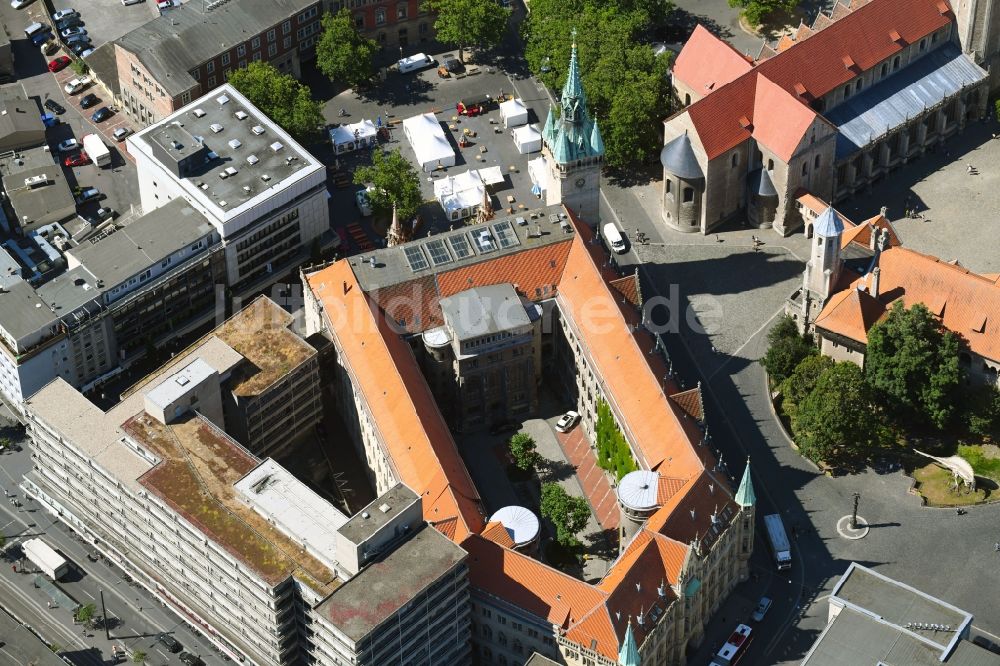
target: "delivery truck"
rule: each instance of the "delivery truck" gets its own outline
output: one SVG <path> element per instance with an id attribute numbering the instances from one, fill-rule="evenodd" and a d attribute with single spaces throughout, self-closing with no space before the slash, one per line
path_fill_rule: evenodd
<path id="1" fill-rule="evenodd" d="M 83 149 L 93 162 L 100 167 L 109 166 L 111 163 L 111 154 L 109 149 L 99 135 L 95 134 L 89 134 L 83 137 Z"/>
<path id="2" fill-rule="evenodd" d="M 781 516 L 777 514 L 764 515 L 764 518 L 767 534 L 777 570 L 785 570 L 791 568 L 791 559 L 790 544 L 782 522 Z"/>
<path id="3" fill-rule="evenodd" d="M 38 537 L 22 542 L 22 549 L 26 557 L 37 566 L 40 571 L 53 580 L 57 580 L 69 571 L 69 562 Z"/>

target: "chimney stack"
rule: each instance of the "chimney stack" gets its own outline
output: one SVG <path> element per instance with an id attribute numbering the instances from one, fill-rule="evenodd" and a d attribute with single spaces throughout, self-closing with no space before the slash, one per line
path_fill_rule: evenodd
<path id="1" fill-rule="evenodd" d="M 881 267 L 875 266 L 871 273 L 870 280 L 869 292 L 872 297 L 877 299 L 879 296 L 880 268 Z"/>

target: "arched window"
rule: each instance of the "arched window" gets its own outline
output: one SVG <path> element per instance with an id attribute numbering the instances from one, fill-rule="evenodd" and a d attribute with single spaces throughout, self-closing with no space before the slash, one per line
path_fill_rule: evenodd
<path id="1" fill-rule="evenodd" d="M 855 84 L 855 93 L 859 92 L 862 89 L 863 85 L 863 81 L 862 79 L 858 79 Z"/>
<path id="2" fill-rule="evenodd" d="M 814 168 L 817 169 L 821 166 L 820 165 L 821 157 L 817 154 L 814 159 Z"/>
<path id="3" fill-rule="evenodd" d="M 736 167 L 738 166 L 739 162 L 739 154 L 737 153 L 733 153 L 731 157 L 731 167 L 735 168 Z"/>
<path id="4" fill-rule="evenodd" d="M 884 62 L 881 66 L 880 71 L 880 77 L 885 77 L 888 73 L 888 64 Z"/>
<path id="5" fill-rule="evenodd" d="M 686 107 L 687 106 L 691 104 L 691 97 L 689 93 L 685 93 L 685 99 L 684 103 Z"/>
<path id="6" fill-rule="evenodd" d="M 900 56 L 896 56 L 893 60 L 893 71 L 895 71 L 899 69 L 900 68 L 901 60 Z"/>
<path id="7" fill-rule="evenodd" d="M 671 191 L 671 186 L 672 184 L 670 180 L 665 180 L 665 193 L 670 195 Z"/>
<path id="8" fill-rule="evenodd" d="M 801 172 L 802 176 L 806 176 L 808 173 L 808 162 L 804 162 L 802 163 Z"/>

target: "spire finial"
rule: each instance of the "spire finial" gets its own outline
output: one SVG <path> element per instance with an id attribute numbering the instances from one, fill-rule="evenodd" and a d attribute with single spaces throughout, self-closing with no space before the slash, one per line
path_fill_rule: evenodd
<path id="1" fill-rule="evenodd" d="M 577 45 L 576 42 L 577 30 L 574 26 L 571 30 L 572 44 L 572 48 L 575 49 Z"/>

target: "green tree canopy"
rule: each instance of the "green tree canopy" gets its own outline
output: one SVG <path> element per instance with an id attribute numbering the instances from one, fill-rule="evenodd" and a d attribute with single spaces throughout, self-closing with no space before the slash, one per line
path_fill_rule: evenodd
<path id="1" fill-rule="evenodd" d="M 764 19 L 777 12 L 792 12 L 798 5 L 800 0 L 728 0 L 729 6 L 735 8 L 741 9 L 742 14 L 751 25 L 756 26 L 761 24 Z"/>
<path id="2" fill-rule="evenodd" d="M 518 432 L 511 437 L 509 441 L 509 447 L 510 453 L 515 465 L 520 469 L 526 471 L 534 468 L 539 461 L 540 457 L 536 450 L 536 442 L 528 433 L 522 432 Z"/>
<path id="3" fill-rule="evenodd" d="M 881 425 L 871 392 L 859 367 L 849 362 L 841 362 L 825 370 L 819 377 L 813 390 L 798 406 L 797 417 L 793 423 L 793 434 L 802 454 L 813 460 L 836 464 L 866 458 L 872 449 L 885 441 L 886 432 Z"/>
<path id="4" fill-rule="evenodd" d="M 526 58 L 530 68 L 549 89 L 560 90 L 566 78 L 575 28 L 579 66 L 591 116 L 598 121 L 605 144 L 605 163 L 617 168 L 648 159 L 659 152 L 661 141 L 659 134 L 660 122 L 669 114 L 671 94 L 668 82 L 669 54 L 655 56 L 650 45 L 639 42 L 649 29 L 651 12 L 669 12 L 670 3 L 627 1 L 593 4 L 577 0 L 532 0 L 532 11 L 521 27 L 526 41 Z"/>
<path id="5" fill-rule="evenodd" d="M 372 151 L 372 165 L 356 168 L 353 181 L 357 184 L 373 184 L 375 189 L 369 192 L 369 197 L 373 210 L 384 213 L 391 212 L 394 203 L 400 220 L 408 220 L 414 217 L 423 201 L 420 186 L 420 179 L 414 167 L 401 154 L 400 149 L 388 153 L 378 150 Z"/>
<path id="6" fill-rule="evenodd" d="M 966 392 L 962 415 L 965 427 L 971 434 L 983 437 L 1000 438 L 1000 390 L 993 386 L 984 385 L 975 387 Z"/>
<path id="7" fill-rule="evenodd" d="M 887 396 L 889 404 L 899 419 L 918 419 L 940 429 L 948 425 L 953 418 L 962 375 L 959 363 L 959 341 L 955 334 L 945 329 L 922 303 L 907 309 L 901 300 L 896 300 L 887 316 L 870 328 L 865 359 L 865 376 L 869 384 L 879 393 Z"/>
<path id="8" fill-rule="evenodd" d="M 434 27 L 439 41 L 457 46 L 459 50 L 459 59 L 464 61 L 464 46 L 474 46 L 492 48 L 499 44 L 503 37 L 512 11 L 491 0 L 426 0 L 424 6 L 430 11 L 437 13 Z"/>
<path id="9" fill-rule="evenodd" d="M 770 330 L 767 337 L 769 345 L 766 353 L 761 362 L 774 384 L 779 384 L 789 377 L 802 360 L 811 355 L 819 353 L 809 339 L 799 334 L 796 323 L 791 317 L 786 315 Z"/>
<path id="10" fill-rule="evenodd" d="M 355 27 L 350 12 L 344 7 L 337 14 L 327 13 L 322 18 L 323 31 L 316 46 L 317 68 L 332 81 L 338 81 L 353 87 L 369 81 L 374 75 L 373 59 L 379 48 L 375 41 L 364 37 Z"/>
<path id="11" fill-rule="evenodd" d="M 89 603 L 78 608 L 76 612 L 76 620 L 82 623 L 87 623 L 92 619 L 96 611 L 96 607 L 93 603 Z"/>
<path id="12" fill-rule="evenodd" d="M 792 422 L 795 420 L 799 404 L 813 391 L 819 378 L 823 372 L 834 366 L 834 361 L 830 357 L 814 354 L 803 359 L 796 367 L 789 377 L 781 384 L 782 396 L 782 409 Z"/>
<path id="13" fill-rule="evenodd" d="M 575 535 L 585 528 L 590 516 L 590 507 L 584 498 L 571 496 L 557 483 L 548 482 L 542 485 L 541 492 L 541 515 L 552 521 L 557 530 L 557 540 L 561 545 L 569 547 L 579 543 Z"/>
<path id="14" fill-rule="evenodd" d="M 230 74 L 229 82 L 274 121 L 299 141 L 306 142 L 316 139 L 319 131 L 325 122 L 321 112 L 321 103 L 313 100 L 309 87 L 301 83 L 290 75 L 282 73 L 269 63 L 258 61 L 251 61 L 246 68 L 237 69 Z"/>

